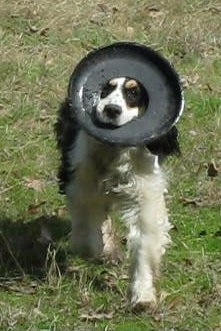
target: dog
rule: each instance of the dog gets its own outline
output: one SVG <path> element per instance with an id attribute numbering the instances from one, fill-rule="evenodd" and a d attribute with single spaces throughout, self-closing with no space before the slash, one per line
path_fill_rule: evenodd
<path id="1" fill-rule="evenodd" d="M 72 221 L 72 244 L 74 253 L 86 257 L 114 259 L 118 257 L 114 231 L 112 227 L 111 213 L 116 210 L 126 223 L 128 230 L 127 244 L 130 261 L 130 302 L 133 307 L 155 305 L 156 299 L 155 280 L 159 272 L 161 258 L 170 242 L 169 231 L 171 227 L 168 218 L 164 195 L 167 187 L 161 165 L 167 156 L 180 154 L 177 129 L 174 125 L 167 134 L 148 144 L 131 147 L 122 147 L 102 142 L 90 136 L 79 124 L 73 114 L 71 102 L 67 97 L 59 109 L 57 122 L 55 126 L 58 148 L 61 154 L 61 163 L 58 176 L 61 192 L 66 194 L 68 207 Z M 105 127 L 119 127 L 143 115 L 149 102 L 147 93 L 143 87 L 138 81 L 125 77 L 118 77 L 110 80 L 103 88 L 93 115 L 95 119 Z"/>

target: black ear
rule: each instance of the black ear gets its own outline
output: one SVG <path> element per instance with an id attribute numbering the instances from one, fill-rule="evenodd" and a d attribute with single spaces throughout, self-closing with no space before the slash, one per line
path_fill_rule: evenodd
<path id="1" fill-rule="evenodd" d="M 143 106 L 147 107 L 149 103 L 149 97 L 147 91 L 142 84 L 139 83 L 140 87 L 141 95 L 142 102 L 142 106 Z"/>
<path id="2" fill-rule="evenodd" d="M 58 117 L 57 121 L 55 125 L 55 133 L 57 142 L 57 146 L 61 153 L 61 164 L 59 170 L 58 177 L 60 189 L 60 193 L 64 193 L 66 184 L 67 184 L 70 178 L 73 174 L 73 170 L 70 170 L 69 158 L 68 155 L 71 148 L 72 148 L 75 141 L 78 133 L 80 129 L 78 124 L 72 113 L 71 105 L 69 100 L 65 99 L 60 106 L 58 113 Z"/>
<path id="3" fill-rule="evenodd" d="M 152 154 L 158 155 L 160 164 L 167 156 L 173 155 L 180 156 L 181 154 L 178 139 L 178 131 L 176 127 L 175 126 L 171 128 L 169 132 L 158 139 L 152 142 L 147 144 L 146 146 Z"/>
<path id="4" fill-rule="evenodd" d="M 59 149 L 63 150 L 68 148 L 75 138 L 79 130 L 79 126 L 76 120 L 73 115 L 70 102 L 68 98 L 66 98 L 61 104 L 58 111 L 58 117 L 57 121 L 55 125 L 55 132 L 57 140 L 57 145 Z"/>

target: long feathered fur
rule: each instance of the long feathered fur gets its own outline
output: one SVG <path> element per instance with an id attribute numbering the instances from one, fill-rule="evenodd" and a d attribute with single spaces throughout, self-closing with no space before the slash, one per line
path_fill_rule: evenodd
<path id="1" fill-rule="evenodd" d="M 73 175 L 74 169 L 70 170 L 69 157 L 68 158 L 69 153 L 75 142 L 77 136 L 80 130 L 80 127 L 71 108 L 71 104 L 67 97 L 61 104 L 58 113 L 58 118 L 55 127 L 56 138 L 57 142 L 57 146 L 61 154 L 61 162 L 58 175 L 59 185 L 61 193 L 65 193 L 65 187 L 68 182 Z M 145 146 L 152 154 L 157 155 L 160 164 L 169 156 L 175 155 L 180 156 L 181 153 L 178 141 L 178 130 L 174 125 L 167 134 L 150 143 L 146 144 Z"/>
<path id="2" fill-rule="evenodd" d="M 72 221 L 72 245 L 75 253 L 87 256 L 100 257 L 104 255 L 112 258 L 116 256 L 116 248 L 110 215 L 115 209 L 119 212 L 128 227 L 128 248 L 131 261 L 130 272 L 130 301 L 133 306 L 155 304 L 156 298 L 154 280 L 158 272 L 161 258 L 170 240 L 169 232 L 170 226 L 164 199 L 164 194 L 166 187 L 166 181 L 159 164 L 169 155 L 180 154 L 177 129 L 173 127 L 166 135 L 145 146 L 123 147 L 102 143 L 89 136 L 78 124 L 73 114 L 70 103 L 67 98 L 59 109 L 58 119 L 55 128 L 58 148 L 61 154 L 61 163 L 58 176 L 61 192 L 66 194 Z"/>

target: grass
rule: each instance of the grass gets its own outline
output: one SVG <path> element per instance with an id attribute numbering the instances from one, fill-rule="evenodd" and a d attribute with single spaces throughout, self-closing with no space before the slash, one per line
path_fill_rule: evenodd
<path id="1" fill-rule="evenodd" d="M 0 0 L 0 37 L 1 41 L 0 84 L 0 159 L 0 330 L 55 330 L 104 330 L 108 331 L 177 330 L 221 330 L 221 264 L 220 259 L 221 235 L 220 220 L 221 216 L 220 201 L 221 122 L 220 87 L 221 62 L 220 15 L 221 9 L 219 0 L 197 0 L 187 1 L 163 0 L 155 4 L 150 0 L 86 1 L 54 1 Z M 133 40 L 147 44 L 160 51 L 171 60 L 181 75 L 185 87 L 186 109 L 179 124 L 181 144 L 183 153 L 182 158 L 169 160 L 165 166 L 170 182 L 168 203 L 174 228 L 171 232 L 173 243 L 164 260 L 159 288 L 159 305 L 152 314 L 145 313 L 135 314 L 126 306 L 127 276 L 127 261 L 118 266 L 111 266 L 74 259 L 69 252 L 68 241 L 70 227 L 63 197 L 58 194 L 56 179 L 58 161 L 53 132 L 57 108 L 65 93 L 69 77 L 75 65 L 89 50 L 119 40 Z M 217 177 L 208 176 L 208 168 L 213 163 L 219 172 Z M 120 226 L 119 233 L 123 244 L 124 230 Z"/>

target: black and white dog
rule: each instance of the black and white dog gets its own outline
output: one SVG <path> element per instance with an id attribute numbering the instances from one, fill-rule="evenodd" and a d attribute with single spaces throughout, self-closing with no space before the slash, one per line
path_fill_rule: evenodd
<path id="1" fill-rule="evenodd" d="M 116 248 L 110 215 L 113 210 L 118 210 L 128 227 L 128 245 L 131 262 L 130 275 L 131 280 L 130 291 L 130 299 L 132 306 L 149 305 L 155 304 L 156 296 L 154 282 L 155 278 L 158 273 L 161 257 L 164 253 L 167 245 L 170 241 L 169 231 L 171 226 L 168 220 L 167 211 L 165 204 L 164 195 L 166 188 L 166 181 L 160 167 L 163 160 L 169 155 L 180 153 L 177 137 L 178 133 L 175 126 L 164 136 L 150 144 L 144 146 L 130 147 L 121 147 L 104 143 L 93 138 L 84 131 L 73 116 L 70 103 L 67 98 L 60 108 L 56 129 L 58 147 L 61 153 L 61 165 L 59 175 L 60 189 L 66 194 L 72 221 L 72 243 L 74 252 L 83 256 L 116 258 Z M 96 119 L 104 125 L 121 126 L 142 115 L 146 108 L 148 101 L 147 95 L 143 87 L 133 79 L 124 77 L 111 79 L 103 89 L 95 113 Z"/>

